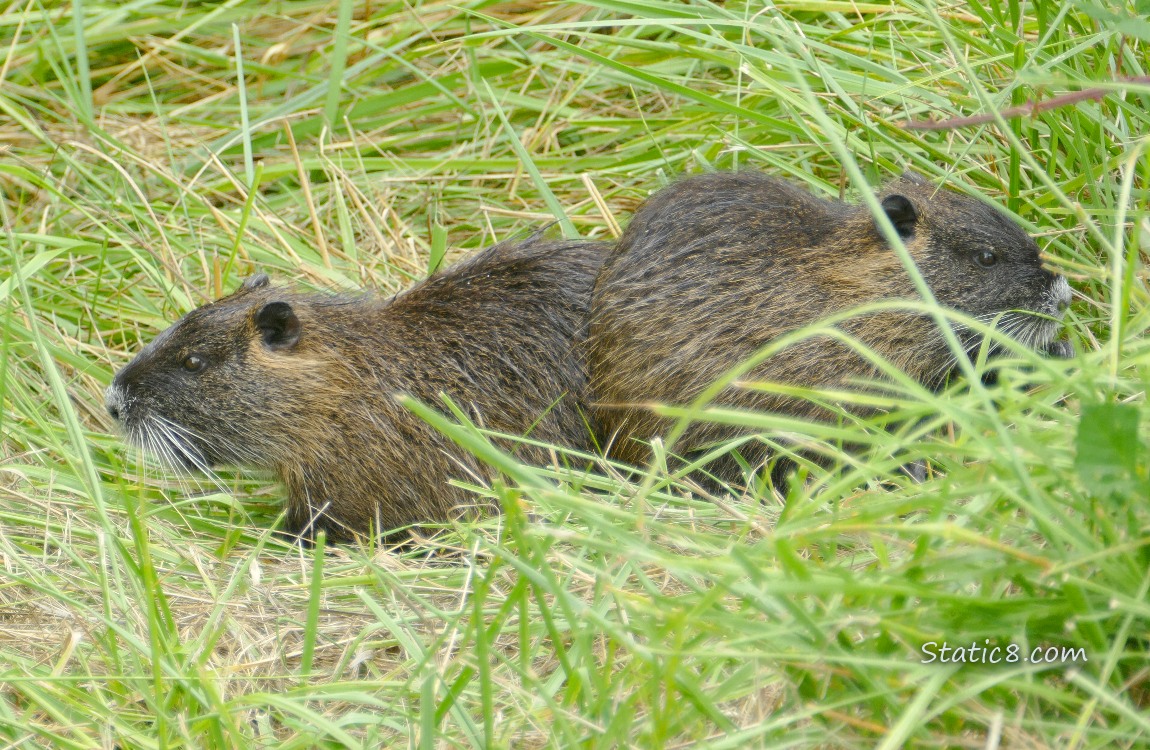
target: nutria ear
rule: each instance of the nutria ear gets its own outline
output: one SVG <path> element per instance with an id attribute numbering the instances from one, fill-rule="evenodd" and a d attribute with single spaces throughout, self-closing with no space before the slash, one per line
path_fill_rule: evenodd
<path id="1" fill-rule="evenodd" d="M 904 171 L 900 177 L 901 180 L 918 185 L 926 186 L 930 186 L 931 184 L 928 180 L 918 173 L 909 169 Z"/>
<path id="2" fill-rule="evenodd" d="M 911 201 L 903 195 L 893 194 L 884 198 L 881 204 L 885 213 L 901 237 L 905 239 L 913 236 L 918 218 L 918 213 Z"/>
<path id="3" fill-rule="evenodd" d="M 268 286 L 270 279 L 267 273 L 257 273 L 246 278 L 243 282 L 241 288 L 242 291 L 250 291 Z"/>
<path id="4" fill-rule="evenodd" d="M 255 319 L 256 325 L 260 332 L 263 343 L 273 350 L 281 350 L 290 348 L 298 342 L 300 336 L 301 324 L 290 304 L 280 301 L 266 303 L 257 313 Z"/>

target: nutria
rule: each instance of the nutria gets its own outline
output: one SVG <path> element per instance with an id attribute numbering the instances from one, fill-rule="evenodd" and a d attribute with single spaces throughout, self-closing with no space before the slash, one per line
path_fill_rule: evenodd
<path id="1" fill-rule="evenodd" d="M 673 420 L 656 416 L 647 403 L 688 404 L 716 380 L 782 334 L 871 301 L 918 298 L 910 277 L 866 207 L 818 198 L 792 184 L 759 173 L 711 174 L 684 179 L 654 194 L 638 211 L 600 272 L 593 294 L 589 347 L 593 412 L 614 456 L 635 465 L 645 461 L 649 440 L 667 434 Z M 1043 268 L 1036 242 L 1001 212 L 976 199 L 938 188 L 909 172 L 880 192 L 881 204 L 939 303 L 988 322 L 1003 311 L 1030 311 L 1046 317 L 1006 312 L 998 326 L 1027 345 L 1064 355 L 1069 345 L 1053 340 L 1071 294 L 1066 280 Z M 957 362 L 931 316 L 901 310 L 855 318 L 838 325 L 930 389 L 941 389 Z M 750 379 L 817 387 L 842 387 L 861 379 L 877 379 L 880 371 L 845 345 L 815 336 L 789 347 L 753 369 Z M 731 386 L 710 403 L 817 419 L 834 419 L 833 414 L 810 401 Z M 681 456 L 695 455 L 708 446 L 746 434 L 737 427 L 698 422 L 689 426 L 672 448 Z M 745 476 L 737 459 L 730 455 L 706 466 L 709 475 L 734 484 Z M 754 439 L 739 449 L 745 461 L 757 469 L 771 459 L 768 447 Z M 973 352 L 983 338 L 968 330 L 955 329 L 961 343 Z M 781 483 L 789 463 L 778 461 L 772 476 Z"/>
<path id="2" fill-rule="evenodd" d="M 492 471 L 396 401 L 404 393 L 444 411 L 443 393 L 487 428 L 573 449 L 590 450 L 595 444 L 582 407 L 587 379 L 583 351 L 592 285 L 609 246 L 589 242 L 544 240 L 537 235 L 519 244 L 498 244 L 389 299 L 296 292 L 270 285 L 267 275 L 252 276 L 235 293 L 194 310 L 159 335 L 116 375 L 106 394 L 106 407 L 131 442 L 182 468 L 207 470 L 220 464 L 271 470 L 286 487 L 286 532 L 308 538 L 323 529 L 332 541 L 449 519 L 461 507 L 477 503 L 474 495 L 448 484 L 450 479 L 491 479 Z M 549 449 L 520 443 L 512 447 L 523 461 L 545 465 L 553 459 Z"/>

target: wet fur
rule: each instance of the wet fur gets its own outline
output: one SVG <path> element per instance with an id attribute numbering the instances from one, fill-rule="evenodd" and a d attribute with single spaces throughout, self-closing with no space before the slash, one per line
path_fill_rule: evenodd
<path id="1" fill-rule="evenodd" d="M 644 405 L 652 403 L 687 404 L 721 376 L 779 336 L 839 312 L 876 300 L 918 298 L 909 277 L 867 208 L 819 198 L 792 184 L 757 173 L 721 173 L 686 178 L 656 193 L 638 211 L 597 278 L 593 299 L 589 349 L 594 413 L 615 458 L 639 465 L 647 461 L 649 440 L 666 434 L 672 423 Z M 905 207 L 912 218 L 897 228 L 938 302 L 989 322 L 998 313 L 1021 308 L 1057 317 L 1070 296 L 1066 282 L 1043 268 L 1036 243 L 1003 213 L 975 199 L 940 189 L 910 173 L 886 186 L 879 197 L 895 209 Z M 931 318 L 909 312 L 883 312 L 839 325 L 929 388 L 941 388 L 956 364 L 954 357 Z M 879 371 L 844 345 L 818 336 L 793 345 L 757 367 L 748 378 L 816 387 L 842 387 L 859 378 L 879 378 Z M 729 387 L 712 401 L 716 404 L 823 419 L 832 414 L 807 400 Z M 1008 313 L 999 325 L 1030 346 L 1049 348 L 1058 324 L 1026 314 Z M 745 434 L 740 428 L 703 422 L 692 424 L 674 447 L 682 455 L 694 454 L 715 443 Z M 721 480 L 739 483 L 743 471 L 732 456 L 706 467 Z M 752 465 L 763 465 L 770 457 L 767 446 L 751 441 L 739 450 Z M 972 254 L 986 247 L 1000 253 L 1000 262 L 987 270 L 975 264 Z M 981 337 L 959 330 L 964 345 L 975 349 Z"/>
<path id="2" fill-rule="evenodd" d="M 265 277 L 250 280 L 236 293 L 191 312 L 159 336 L 116 376 L 108 394 L 109 410 L 119 418 L 129 441 L 159 454 L 170 463 L 203 470 L 226 464 L 272 470 L 287 488 L 287 531 L 309 537 L 322 528 L 335 540 L 449 518 L 476 501 L 474 495 L 448 485 L 451 478 L 491 479 L 491 470 L 399 404 L 394 396 L 406 393 L 442 410 L 441 392 L 487 427 L 579 450 L 592 450 L 593 440 L 584 406 L 587 377 L 583 349 L 593 281 L 608 248 L 596 243 L 534 239 L 518 244 L 504 243 L 485 250 L 393 298 L 300 293 L 268 285 Z M 528 463 L 549 464 L 549 451 L 521 444 L 513 449 Z M 209 362 L 200 372 L 187 372 L 182 364 L 193 353 Z M 284 322 L 294 317 L 298 325 L 294 338 Z"/>

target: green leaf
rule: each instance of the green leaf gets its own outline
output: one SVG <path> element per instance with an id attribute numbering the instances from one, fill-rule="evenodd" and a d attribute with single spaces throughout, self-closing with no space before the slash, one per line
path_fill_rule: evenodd
<path id="1" fill-rule="evenodd" d="M 1076 435 L 1076 453 L 1075 466 L 1082 482 L 1097 494 L 1108 494 L 1114 492 L 1128 492 L 1145 483 L 1145 476 L 1139 477 L 1138 466 L 1139 455 L 1143 454 L 1138 437 L 1139 409 L 1131 404 L 1096 404 L 1084 406 Z"/>

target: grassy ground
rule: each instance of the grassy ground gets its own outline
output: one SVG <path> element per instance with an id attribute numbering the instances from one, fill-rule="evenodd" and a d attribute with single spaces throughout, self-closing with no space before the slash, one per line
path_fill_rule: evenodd
<path id="1" fill-rule="evenodd" d="M 4 230 L 0 285 L 0 739 L 5 747 L 954 747 L 1132 747 L 1149 745 L 1150 436 L 1147 253 L 1150 246 L 1150 85 L 1121 83 L 1147 74 L 1150 26 L 1128 2 L 935 4 L 838 2 L 700 3 L 284 2 L 13 2 L 0 11 L 0 217 Z M 281 502 L 277 487 L 249 474 L 225 475 L 224 487 L 163 471 L 122 448 L 101 405 L 111 374 L 169 321 L 261 269 L 308 286 L 402 289 L 436 263 L 556 220 L 580 236 L 612 238 L 647 192 L 679 172 L 747 166 L 785 175 L 821 193 L 853 195 L 906 167 L 998 200 L 1015 212 L 1077 289 L 1067 328 L 1080 356 L 1063 364 L 1021 353 L 992 389 L 959 385 L 938 396 L 909 389 L 889 405 L 903 427 L 887 432 L 878 422 L 798 428 L 805 440 L 841 457 L 834 471 L 816 470 L 787 497 L 705 497 L 658 471 L 631 481 L 601 462 L 592 474 L 526 469 L 491 451 L 475 431 L 444 425 L 507 470 L 507 482 L 487 489 L 509 512 L 415 548 L 299 550 L 269 534 Z M 947 644 L 1084 649 L 1076 660 L 990 664 L 921 663 Z M 1104 97 L 934 130 L 906 129 L 905 122 L 983 116 L 1096 85 Z M 927 456 L 934 471 L 922 485 L 900 478 L 898 465 Z M 772 434 L 797 428 L 761 414 L 748 420 Z M 836 451 L 843 435 L 869 448 L 854 457 Z M 708 419 L 749 419 L 713 410 Z"/>

